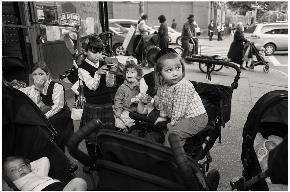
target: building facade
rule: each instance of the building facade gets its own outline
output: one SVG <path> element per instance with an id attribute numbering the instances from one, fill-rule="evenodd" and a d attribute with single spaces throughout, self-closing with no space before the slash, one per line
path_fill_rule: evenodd
<path id="1" fill-rule="evenodd" d="M 181 2 L 173 1 L 168 2 L 162 1 L 146 1 L 142 2 L 144 7 L 144 11 L 148 16 L 148 24 L 152 26 L 159 25 L 158 16 L 162 14 L 166 16 L 168 25 L 170 26 L 173 18 L 177 23 L 177 30 L 181 31 L 183 25 L 187 20 L 188 14 L 195 14 L 195 19 L 201 29 L 202 33 L 207 33 L 207 28 L 210 21 L 212 18 L 216 23 L 218 19 L 225 22 L 225 9 L 223 9 L 219 6 L 217 2 L 205 1 L 179 1 Z M 109 18 L 120 19 L 139 19 L 140 15 L 139 10 L 139 2 L 131 2 L 117 1 L 115 2 L 109 2 Z M 225 3 L 218 3 L 223 4 Z"/>

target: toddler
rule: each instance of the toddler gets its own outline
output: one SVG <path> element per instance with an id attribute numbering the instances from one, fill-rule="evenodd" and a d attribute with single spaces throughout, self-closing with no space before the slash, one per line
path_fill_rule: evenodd
<path id="1" fill-rule="evenodd" d="M 49 159 L 46 157 L 41 158 L 31 163 L 27 160 L 21 157 L 11 156 L 6 158 L 3 162 L 3 174 L 7 181 L 13 183 L 19 190 L 26 191 L 46 191 L 50 190 L 57 191 L 82 191 L 87 190 L 87 182 L 80 178 L 75 178 L 71 180 L 67 185 L 63 183 L 58 180 L 48 177 L 48 174 L 50 166 Z"/>
<path id="2" fill-rule="evenodd" d="M 170 119 L 170 123 L 167 124 L 167 132 L 165 136 L 165 140 L 164 145 L 169 147 L 168 137 L 170 133 L 174 133 L 178 135 L 181 141 L 181 145 L 183 146 L 185 142 L 186 138 L 191 137 L 196 134 L 200 131 L 205 128 L 208 122 L 208 118 L 207 114 L 200 97 L 196 91 L 192 83 L 184 78 L 185 74 L 185 70 L 183 61 L 179 57 L 177 53 L 172 49 L 167 49 L 165 50 L 161 50 L 157 57 L 157 63 L 155 67 L 156 79 L 155 83 L 158 87 L 157 96 L 158 96 L 159 104 L 160 114 L 155 123 L 156 124 L 162 121 L 166 121 L 168 117 Z"/>
<path id="3" fill-rule="evenodd" d="M 119 87 L 115 95 L 114 102 L 115 124 L 115 126 L 120 129 L 118 131 L 126 132 L 127 130 L 126 129 L 134 125 L 134 120 L 129 117 L 129 112 L 132 111 L 143 112 L 143 107 L 141 103 L 144 99 L 143 100 L 144 95 L 140 95 L 140 80 L 142 76 L 142 69 L 132 60 L 130 61 L 126 61 L 126 65 L 124 70 L 125 76 L 125 80 L 123 84 Z"/>

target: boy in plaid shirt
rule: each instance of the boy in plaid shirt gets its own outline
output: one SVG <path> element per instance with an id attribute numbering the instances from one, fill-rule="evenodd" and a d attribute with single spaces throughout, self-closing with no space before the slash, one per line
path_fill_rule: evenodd
<path id="1" fill-rule="evenodd" d="M 155 69 L 156 75 L 156 84 L 158 88 L 157 94 L 160 112 L 160 115 L 156 121 L 155 124 L 162 121 L 166 121 L 168 117 L 171 121 L 167 125 L 167 132 L 165 136 L 165 140 L 164 145 L 169 147 L 168 137 L 170 133 L 176 133 L 180 138 L 182 147 L 184 145 L 186 138 L 191 137 L 199 132 L 206 127 L 208 122 L 208 118 L 207 114 L 200 97 L 196 91 L 194 87 L 190 81 L 184 79 L 185 74 L 185 70 L 183 62 L 175 51 L 171 49 L 167 49 L 160 52 L 157 57 L 157 64 Z"/>

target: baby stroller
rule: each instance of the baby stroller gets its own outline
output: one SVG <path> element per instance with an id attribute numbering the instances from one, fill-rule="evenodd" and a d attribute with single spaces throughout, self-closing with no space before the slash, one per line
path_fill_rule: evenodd
<path id="1" fill-rule="evenodd" d="M 259 51 L 256 47 L 253 42 L 250 42 L 245 44 L 245 53 L 244 57 L 250 58 L 254 58 L 253 59 L 249 67 L 250 70 L 253 71 L 255 66 L 262 65 L 264 66 L 263 69 L 264 72 L 267 73 L 269 72 L 269 62 L 265 60 L 265 58 L 261 55 L 260 55 Z"/>
<path id="2" fill-rule="evenodd" d="M 219 173 L 215 170 L 211 170 L 206 176 L 201 172 L 197 163 L 193 160 L 185 155 L 179 143 L 177 135 L 172 134 L 169 138 L 171 149 L 160 144 L 151 142 L 147 140 L 123 133 L 106 129 L 102 129 L 102 123 L 98 120 L 92 120 L 76 133 L 71 138 L 69 142 L 69 151 L 72 156 L 77 159 L 86 166 L 90 166 L 92 171 L 97 171 L 99 178 L 99 182 L 96 190 L 184 190 L 216 190 L 219 182 Z M 87 155 L 78 149 L 79 143 L 88 135 L 94 131 L 97 131 L 97 143 L 99 150 L 98 158 L 95 162 Z"/>
<path id="3" fill-rule="evenodd" d="M 186 140 L 184 147 L 186 154 L 197 161 L 201 160 L 205 158 L 204 162 L 200 164 L 200 168 L 205 174 L 209 169 L 209 165 L 212 160 L 210 153 L 210 150 L 213 146 L 217 138 L 219 137 L 219 142 L 221 142 L 221 127 L 224 127 L 226 123 L 230 120 L 231 110 L 231 101 L 233 90 L 238 87 L 238 81 L 240 77 L 240 70 L 235 64 L 217 60 L 195 58 L 191 58 L 194 62 L 212 63 L 216 65 L 224 65 L 235 69 L 237 73 L 231 86 L 218 85 L 198 82 L 192 81 L 192 83 L 199 94 L 202 100 L 208 114 L 209 118 L 208 124 L 205 129 L 193 137 Z M 131 118 L 136 120 L 136 126 L 133 128 L 141 130 L 145 132 L 138 135 L 144 136 L 152 131 L 160 130 L 160 126 L 166 126 L 161 124 L 153 125 L 155 120 L 151 118 L 131 112 L 130 115 Z M 162 138 L 158 140 L 162 142 Z M 156 131 L 160 134 L 160 132 Z"/>
<path id="4" fill-rule="evenodd" d="M 3 86 L 3 99 L 2 97 L 3 105 L 2 140 L 3 140 L 2 157 L 3 159 L 9 156 L 20 156 L 26 158 L 31 161 L 33 161 L 42 157 L 48 157 L 51 163 L 50 168 L 49 176 L 66 183 L 70 181 L 73 177 L 73 176 L 69 168 L 69 160 L 57 145 L 55 142 L 58 138 L 58 134 L 49 121 L 34 102 L 22 92 L 9 86 Z M 11 188 L 15 189 L 13 184 L 8 181 L 6 182 Z"/>
<path id="5" fill-rule="evenodd" d="M 267 171 L 263 172 L 261 170 L 253 145 L 256 136 L 259 131 L 265 139 L 266 138 L 271 135 L 275 135 L 284 138 L 288 133 L 288 92 L 285 90 L 276 90 L 267 93 L 260 98 L 256 103 L 249 113 L 247 120 L 243 129 L 243 138 L 242 151 L 241 158 L 243 166 L 243 177 L 238 179 L 234 179 L 231 183 L 232 189 L 243 190 L 260 190 L 264 191 L 269 189 L 265 179 L 268 175 L 267 176 Z"/>

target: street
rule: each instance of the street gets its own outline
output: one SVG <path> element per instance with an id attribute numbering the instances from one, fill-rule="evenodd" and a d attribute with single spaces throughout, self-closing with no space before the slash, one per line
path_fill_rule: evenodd
<path id="1" fill-rule="evenodd" d="M 288 59 L 288 54 L 276 54 L 270 58 L 271 62 L 275 60 L 275 63 L 270 63 L 270 69 L 269 73 L 263 73 L 263 66 L 255 67 L 254 71 L 242 70 L 238 88 L 234 92 L 232 96 L 231 119 L 222 130 L 222 142 L 220 143 L 216 142 L 211 151 L 213 161 L 210 167 L 219 170 L 221 177 L 220 184 L 218 190 L 231 190 L 229 183 L 234 177 L 241 177 L 243 168 L 240 159 L 242 144 L 242 131 L 249 112 L 259 98 L 266 93 L 273 90 L 283 89 L 288 90 L 288 65 L 287 67 Z M 186 78 L 191 80 L 226 85 L 230 85 L 233 80 L 236 71 L 224 67 L 221 71 L 213 73 L 211 77 L 213 81 L 209 82 L 206 78 L 205 75 L 199 71 L 197 63 L 195 64 L 186 66 Z M 202 49 L 202 53 L 211 55 L 218 54 L 226 56 L 229 47 L 232 40 L 230 35 L 222 41 L 208 41 L 208 39 L 200 39 Z"/>

